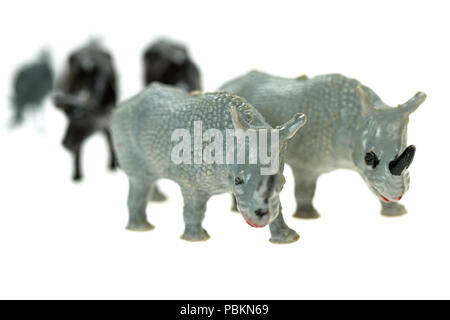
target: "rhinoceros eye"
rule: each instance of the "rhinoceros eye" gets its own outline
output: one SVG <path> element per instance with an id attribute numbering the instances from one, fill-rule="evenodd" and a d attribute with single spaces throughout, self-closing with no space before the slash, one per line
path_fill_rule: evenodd
<path id="1" fill-rule="evenodd" d="M 235 185 L 239 185 L 244 183 L 243 179 L 239 177 L 236 177 L 234 183 L 235 181 Z"/>
<path id="2" fill-rule="evenodd" d="M 371 152 L 366 153 L 365 158 L 365 163 L 373 168 L 374 168 L 379 164 L 379 160 L 375 153 L 373 151 L 369 151 Z"/>

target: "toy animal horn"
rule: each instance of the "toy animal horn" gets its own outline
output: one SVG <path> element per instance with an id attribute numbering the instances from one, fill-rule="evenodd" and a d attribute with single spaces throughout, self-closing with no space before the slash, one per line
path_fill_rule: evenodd
<path id="1" fill-rule="evenodd" d="M 411 145 L 404 150 L 402 154 L 395 159 L 389 163 L 389 169 L 392 175 L 399 176 L 409 167 L 414 157 L 416 149 L 414 145 Z"/>
<path id="2" fill-rule="evenodd" d="M 422 92 L 417 92 L 414 97 L 413 97 L 405 103 L 399 106 L 400 109 L 405 110 L 408 115 L 413 112 L 424 102 L 426 98 L 426 94 Z"/>

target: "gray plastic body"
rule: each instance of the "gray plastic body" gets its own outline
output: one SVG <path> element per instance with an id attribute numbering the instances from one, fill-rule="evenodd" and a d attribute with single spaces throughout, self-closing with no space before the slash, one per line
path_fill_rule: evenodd
<path id="1" fill-rule="evenodd" d="M 382 214 L 388 216 L 397 216 L 406 213 L 406 209 L 398 202 L 409 187 L 409 174 L 407 169 L 414 155 L 415 147 L 406 145 L 408 117 L 425 99 L 425 94 L 419 92 L 406 103 L 393 108 L 386 105 L 373 91 L 356 80 L 337 74 L 322 75 L 310 79 L 305 76 L 294 79 L 281 78 L 256 71 L 252 71 L 223 85 L 221 89 L 245 98 L 260 111 L 270 125 L 274 126 L 283 122 L 296 112 L 302 112 L 308 116 L 308 124 L 290 141 L 286 155 L 286 163 L 291 166 L 295 177 L 295 195 L 297 203 L 296 218 L 317 218 L 319 215 L 312 203 L 318 177 L 322 174 L 341 168 L 355 170 L 360 173 L 370 189 L 378 198 L 382 205 Z"/>
<path id="2" fill-rule="evenodd" d="M 288 243 L 298 239 L 298 235 L 286 225 L 281 214 L 279 194 L 284 183 L 283 168 L 284 147 L 288 141 L 305 122 L 305 115 L 296 115 L 280 129 L 280 162 L 278 173 L 271 175 L 261 175 L 261 163 L 250 164 L 218 163 L 174 163 L 172 156 L 173 148 L 179 143 L 172 140 L 172 134 L 178 129 L 187 129 L 193 137 L 195 123 L 201 122 L 203 131 L 218 129 L 225 138 L 227 129 L 256 130 L 271 128 L 257 111 L 243 99 L 224 92 L 199 94 L 190 94 L 180 89 L 157 83 L 151 83 L 148 88 L 120 105 L 113 115 L 111 126 L 114 144 L 120 165 L 129 178 L 129 193 L 128 200 L 129 218 L 128 229 L 138 231 L 152 230 L 153 226 L 147 222 L 146 212 L 147 200 L 151 195 L 156 180 L 163 178 L 171 179 L 180 186 L 184 201 L 183 215 L 185 224 L 183 239 L 193 241 L 207 240 L 209 236 L 202 226 L 207 201 L 213 195 L 232 191 L 236 197 L 240 211 L 248 223 L 255 227 L 262 227 L 270 223 L 271 242 Z M 249 149 L 245 147 L 247 160 Z"/>

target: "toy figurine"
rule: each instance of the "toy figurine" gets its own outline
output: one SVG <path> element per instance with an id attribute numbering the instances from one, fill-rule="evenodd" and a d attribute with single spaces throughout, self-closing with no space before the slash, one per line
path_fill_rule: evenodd
<path id="1" fill-rule="evenodd" d="M 257 111 L 243 99 L 225 92 L 199 94 L 198 92 L 190 94 L 181 89 L 153 82 L 144 91 L 121 104 L 114 113 L 111 126 L 115 148 L 121 167 L 128 176 L 129 182 L 128 208 L 129 212 L 129 221 L 127 229 L 138 231 L 152 230 L 153 226 L 147 222 L 146 211 L 147 200 L 156 180 L 164 177 L 179 183 L 184 200 L 183 212 L 185 227 L 182 239 L 192 241 L 208 240 L 209 236 L 202 226 L 207 201 L 213 195 L 231 191 L 236 195 L 239 209 L 249 225 L 256 227 L 262 227 L 270 223 L 271 241 L 277 243 L 288 243 L 298 240 L 298 234 L 286 225 L 281 214 L 279 193 L 284 183 L 283 170 L 283 155 L 287 142 L 305 122 L 305 115 L 297 114 L 279 129 L 279 143 L 270 155 L 279 154 L 278 169 L 269 175 L 261 174 L 262 164 L 259 159 L 253 163 L 242 164 L 234 159 L 230 162 L 212 161 L 204 155 L 209 153 L 213 159 L 223 151 L 225 145 L 221 139 L 232 129 L 239 129 L 246 133 L 251 131 L 260 133 L 272 129 Z M 237 150 L 244 150 L 245 159 L 249 159 L 250 140 L 246 138 L 242 144 L 237 143 Z M 206 153 L 213 141 L 221 146 L 213 152 Z M 198 143 L 199 129 L 205 136 Z M 192 147 L 190 135 L 193 131 L 194 145 Z M 182 154 L 182 161 L 173 155 Z M 207 132 L 215 134 L 206 138 Z M 181 143 L 184 149 L 177 149 Z"/>
<path id="2" fill-rule="evenodd" d="M 45 97 L 52 91 L 53 85 L 53 72 L 52 70 L 49 51 L 43 51 L 38 60 L 22 66 L 17 72 L 14 78 L 14 95 L 12 99 L 12 105 L 14 108 L 14 112 L 13 125 L 18 125 L 23 122 L 24 114 L 27 110 L 36 110 L 42 107 Z"/>
<path id="3" fill-rule="evenodd" d="M 145 50 L 143 59 L 145 72 L 144 77 L 144 82 L 146 86 L 152 82 L 155 81 L 169 85 L 173 85 L 182 89 L 189 91 L 194 91 L 201 90 L 200 72 L 195 64 L 190 59 L 187 49 L 180 44 L 165 40 L 159 40 L 154 43 Z M 155 184 L 151 199 L 153 201 L 165 201 L 167 198 L 159 189 Z"/>
<path id="4" fill-rule="evenodd" d="M 189 56 L 186 48 L 179 44 L 163 40 L 159 40 L 146 49 L 144 55 L 145 80 L 145 85 L 147 85 L 154 81 L 160 82 L 165 84 L 177 86 L 188 91 L 192 91 L 201 90 L 200 72 L 197 67 L 192 61 Z"/>
<path id="5" fill-rule="evenodd" d="M 82 180 L 82 172 L 80 163 L 82 143 L 95 132 L 100 131 L 105 134 L 110 152 L 110 169 L 114 170 L 118 165 L 112 143 L 109 127 L 109 120 L 116 103 L 118 93 L 117 86 L 117 79 L 111 55 L 96 42 L 92 42 L 86 46 L 72 53 L 68 60 L 67 71 L 62 80 L 61 91 L 54 95 L 55 105 L 65 113 L 69 122 L 62 145 L 74 155 L 74 169 L 73 180 Z"/>
<path id="6" fill-rule="evenodd" d="M 357 81 L 338 74 L 324 75 L 309 79 L 304 75 L 295 80 L 272 76 L 257 71 L 253 71 L 222 86 L 221 90 L 225 90 L 243 97 L 256 107 L 271 125 L 282 123 L 293 113 L 300 112 L 307 114 L 309 119 L 308 123 L 290 143 L 286 155 L 286 161 L 292 168 L 295 179 L 295 195 L 297 203 L 295 218 L 317 218 L 319 215 L 312 203 L 318 177 L 322 174 L 336 169 L 345 168 L 355 170 L 360 173 L 370 189 L 380 201 L 382 206 L 381 214 L 385 216 L 398 216 L 406 213 L 405 207 L 398 202 L 409 188 L 409 175 L 408 170 L 415 153 L 415 147 L 406 145 L 407 128 L 409 116 L 426 98 L 426 94 L 418 92 L 412 99 L 394 108 L 389 107 L 370 89 Z"/>

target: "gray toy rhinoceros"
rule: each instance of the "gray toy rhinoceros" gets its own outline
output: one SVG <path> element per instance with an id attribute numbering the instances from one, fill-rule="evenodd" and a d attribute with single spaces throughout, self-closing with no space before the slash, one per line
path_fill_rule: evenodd
<path id="1" fill-rule="evenodd" d="M 305 115 L 297 114 L 278 129 L 280 148 L 275 151 L 279 156 L 279 170 L 272 175 L 261 175 L 261 162 L 252 164 L 188 163 L 184 162 L 176 164 L 173 160 L 174 143 L 172 135 L 177 129 L 184 129 L 195 134 L 195 123 L 201 121 L 203 130 L 216 129 L 224 135 L 227 129 L 255 130 L 259 131 L 272 129 L 257 111 L 243 99 L 225 92 L 211 93 L 188 93 L 182 90 L 157 83 L 153 83 L 141 93 L 122 103 L 113 115 L 112 124 L 113 139 L 120 165 L 129 178 L 129 193 L 128 198 L 129 220 L 128 229 L 139 231 L 152 230 L 153 226 L 147 222 L 146 211 L 147 200 L 157 179 L 167 178 L 179 183 L 184 200 L 183 212 L 185 229 L 182 239 L 193 241 L 207 240 L 209 236 L 202 226 L 207 201 L 213 195 L 232 191 L 237 198 L 238 206 L 247 223 L 255 227 L 262 227 L 270 223 L 271 241 L 278 243 L 288 243 L 298 240 L 298 234 L 286 225 L 281 214 L 279 194 L 284 183 L 283 170 L 283 153 L 287 142 L 305 122 Z M 191 150 L 182 156 L 193 156 L 195 149 L 195 145 Z M 245 145 L 249 145 L 249 140 L 245 139 Z M 246 147 L 246 160 L 249 155 Z M 203 141 L 203 147 L 209 143 Z"/>
<path id="2" fill-rule="evenodd" d="M 397 216 L 406 213 L 406 209 L 398 202 L 409 187 L 409 174 L 407 170 L 413 159 L 415 147 L 406 145 L 407 127 L 409 116 L 425 99 L 426 95 L 420 92 L 407 102 L 395 108 L 389 107 L 370 89 L 354 79 L 350 79 L 338 74 L 324 75 L 309 79 L 305 76 L 294 79 L 289 79 L 268 75 L 257 71 L 253 71 L 227 83 L 221 89 L 245 98 L 256 107 L 271 125 L 282 123 L 293 113 L 302 112 L 308 116 L 308 123 L 290 143 L 286 155 L 286 161 L 292 168 L 295 179 L 295 195 L 297 203 L 297 209 L 294 216 L 298 218 L 315 218 L 320 217 L 312 203 L 318 177 L 322 174 L 340 168 L 353 169 L 360 173 L 372 192 L 378 197 L 382 205 L 382 214 L 386 216 Z"/>

